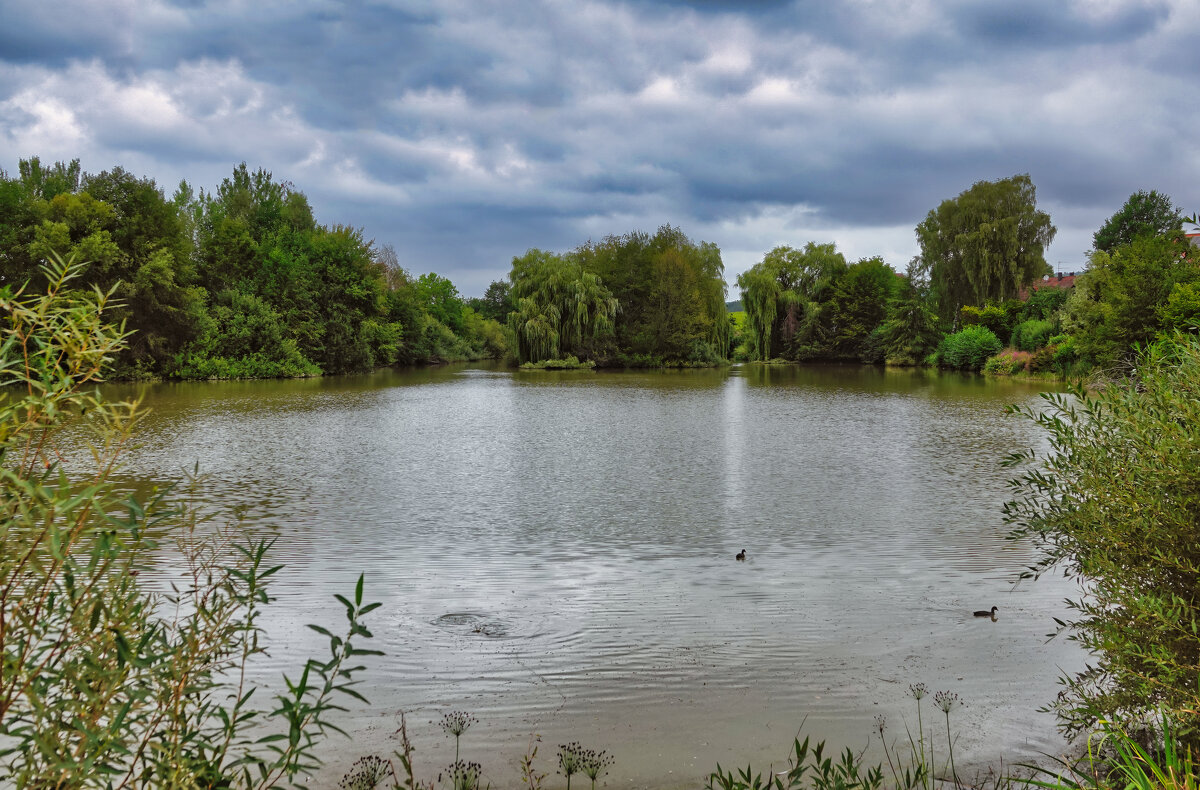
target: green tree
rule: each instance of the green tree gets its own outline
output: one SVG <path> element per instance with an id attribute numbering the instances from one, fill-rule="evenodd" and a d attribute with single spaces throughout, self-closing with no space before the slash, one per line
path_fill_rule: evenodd
<path id="1" fill-rule="evenodd" d="M 566 256 L 583 270 L 597 275 L 621 305 L 609 349 L 627 363 L 650 364 L 681 362 L 711 364 L 728 358 L 731 335 L 725 303 L 724 271 L 719 248 L 708 242 L 694 243 L 680 228 L 664 225 L 653 236 L 639 231 L 620 236 L 609 236 L 597 243 L 588 242 Z M 669 317 L 663 315 L 662 309 L 669 309 Z"/>
<path id="2" fill-rule="evenodd" d="M 908 266 L 906 274 L 897 287 L 897 293 L 889 305 L 887 317 L 878 330 L 878 339 L 887 361 L 908 365 L 921 364 L 936 348 L 941 337 L 936 314 L 932 308 L 928 282 L 921 279 L 919 263 L 913 260 Z"/>
<path id="3" fill-rule="evenodd" d="M 1076 350 L 1085 363 L 1103 368 L 1124 367 L 1131 363 L 1136 347 L 1153 341 L 1164 328 L 1164 320 L 1171 295 L 1176 288 L 1200 281 L 1200 261 L 1195 250 L 1176 234 L 1167 236 L 1141 236 L 1111 252 L 1094 251 L 1091 255 L 1089 270 L 1077 280 L 1077 286 L 1062 310 L 1064 330 L 1075 338 Z"/>
<path id="4" fill-rule="evenodd" d="M 848 269 L 843 255 L 836 251 L 835 245 L 808 242 L 802 250 L 784 246 L 776 247 L 765 255 L 762 261 L 739 276 L 738 281 L 746 314 L 747 349 L 750 360 L 766 360 L 775 355 L 805 356 L 818 355 L 827 351 L 836 329 L 831 323 L 836 311 L 822 308 L 834 296 L 836 285 Z"/>
<path id="5" fill-rule="evenodd" d="M 54 252 L 94 261 L 84 280 L 105 290 L 115 287 L 120 306 L 114 310 L 114 319 L 124 321 L 134 332 L 117 365 L 123 375 L 160 372 L 163 365 L 195 335 L 197 325 L 203 321 L 206 295 L 197 285 L 191 254 L 191 241 L 181 220 L 179 206 L 165 198 L 152 179 L 138 179 L 120 168 L 94 175 L 80 174 L 76 162 L 69 167 L 57 166 L 49 175 L 33 160 L 23 164 L 23 177 L 32 185 L 30 192 L 53 196 L 41 199 L 33 212 L 39 219 L 27 244 L 28 262 L 44 261 Z M 33 277 L 36 272 L 26 270 L 24 277 Z"/>
<path id="6" fill-rule="evenodd" d="M 1174 206 L 1170 197 L 1154 190 L 1149 191 L 1139 190 L 1131 195 L 1121 209 L 1108 218 L 1094 236 L 1094 248 L 1099 251 L 1110 252 L 1123 245 L 1129 244 L 1139 237 L 1162 235 L 1181 230 L 1183 220 L 1180 210 Z"/>
<path id="7" fill-rule="evenodd" d="M 921 250 L 922 264 L 929 277 L 941 316 L 949 321 L 966 304 L 986 304 L 1014 297 L 1020 288 L 1051 271 L 1043 256 L 1045 247 L 1053 240 L 1056 230 L 1045 212 L 1037 210 L 1035 188 L 1028 175 L 1017 175 L 1007 179 L 978 182 L 955 198 L 944 201 L 917 226 L 916 233 Z"/>
<path id="8" fill-rule="evenodd" d="M 1015 538 L 1032 540 L 1041 555 L 1029 575 L 1036 576 L 1057 568 L 1080 582 L 1081 596 L 1069 602 L 1074 614 L 1062 627 L 1091 656 L 1087 669 L 1067 678 L 1055 706 L 1069 732 L 1084 733 L 1103 720 L 1137 730 L 1165 715 L 1177 722 L 1181 746 L 1200 748 L 1200 515 L 1200 353 L 1200 339 L 1181 336 L 1145 348 L 1136 361 L 1136 374 L 1093 391 L 1078 387 L 1069 394 L 1047 394 L 1042 408 L 1013 408 L 1041 426 L 1050 440 L 1049 452 L 1018 452 L 1007 461 L 1012 467 L 1030 466 L 1012 485 L 1017 497 L 1004 508 Z"/>
<path id="9" fill-rule="evenodd" d="M 507 320 L 507 315 L 513 308 L 511 296 L 511 284 L 503 279 L 491 283 L 482 298 L 472 298 L 467 300 L 468 305 L 484 318 L 502 322 Z"/>
<path id="10" fill-rule="evenodd" d="M 418 277 L 415 285 L 418 296 L 427 312 L 439 321 L 457 333 L 461 333 L 464 327 L 463 320 L 464 303 L 457 289 L 449 279 L 432 272 Z"/>
<path id="11" fill-rule="evenodd" d="M 596 273 L 585 270 L 579 258 L 562 256 L 532 248 L 523 256 L 514 258 L 510 277 L 516 308 L 509 315 L 509 324 L 518 339 L 516 351 L 518 362 L 535 362 L 570 355 L 589 359 L 596 354 L 600 343 L 613 334 L 619 303 Z"/>
<path id="12" fill-rule="evenodd" d="M 830 299 L 830 318 L 833 328 L 829 352 L 833 356 L 850 359 L 875 356 L 872 346 L 872 335 L 886 320 L 890 302 L 897 291 L 899 279 L 895 271 L 880 258 L 875 257 L 861 260 L 849 266 L 837 282 Z"/>

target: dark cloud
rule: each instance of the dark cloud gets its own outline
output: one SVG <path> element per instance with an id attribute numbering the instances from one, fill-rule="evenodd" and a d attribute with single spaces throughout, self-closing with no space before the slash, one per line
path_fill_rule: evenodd
<path id="1" fill-rule="evenodd" d="M 1168 20 L 1170 8 L 1163 2 L 1132 2 L 1108 12 L 1089 13 L 1079 4 L 1041 2 L 1037 0 L 1011 0 L 1002 5 L 968 2 L 960 3 L 949 15 L 967 40 L 1021 50 L 1048 48 L 1059 50 L 1072 45 L 1115 44 L 1135 40 L 1157 29 Z"/>
<path id="2" fill-rule="evenodd" d="M 410 268 L 443 272 L 477 294 L 529 246 L 568 249 L 591 237 L 672 223 L 742 256 L 728 262 L 731 276 L 775 244 L 834 238 L 860 256 L 882 251 L 898 267 L 916 250 L 911 229 L 928 210 L 978 181 L 1030 172 L 1043 203 L 1061 214 L 1058 248 L 1077 258 L 1096 226 L 1138 188 L 1158 188 L 1193 207 L 1200 160 L 1190 144 L 1200 111 L 1188 100 L 1197 68 L 1200 12 L 1191 2 L 922 2 L 679 2 L 481 3 L 470 0 L 238 2 L 24 3 L 0 2 L 0 166 L 13 170 L 19 157 L 82 158 L 91 170 L 120 164 L 171 185 L 183 177 L 210 188 L 239 160 L 266 167 L 305 190 L 322 221 L 360 225 L 380 243 L 392 243 Z"/>

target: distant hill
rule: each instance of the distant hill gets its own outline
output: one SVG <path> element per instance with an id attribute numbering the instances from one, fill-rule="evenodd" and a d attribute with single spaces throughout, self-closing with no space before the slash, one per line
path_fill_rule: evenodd
<path id="1" fill-rule="evenodd" d="M 741 300 L 734 301 L 728 302 L 727 301 L 726 306 L 727 312 L 740 312 L 744 310 Z"/>

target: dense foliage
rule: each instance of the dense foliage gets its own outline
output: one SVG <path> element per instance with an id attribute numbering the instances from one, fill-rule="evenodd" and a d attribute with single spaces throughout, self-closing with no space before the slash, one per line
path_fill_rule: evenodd
<path id="1" fill-rule="evenodd" d="M 87 272 L 52 255 L 42 295 L 0 287 L 0 514 L 0 642 L 3 646 L 3 672 L 0 676 L 0 785 L 19 788 L 194 787 L 269 788 L 294 780 L 317 764 L 314 747 L 333 724 L 329 717 L 340 695 L 360 698 L 353 679 L 363 639 L 370 637 L 360 618 L 377 605 L 363 604 L 361 578 L 353 600 L 341 598 L 349 622 L 341 637 L 316 627 L 331 640 L 327 659 L 306 662 L 271 704 L 248 679 L 246 669 L 267 648 L 257 619 L 269 601 L 269 580 L 280 568 L 267 564 L 268 542 L 242 543 L 236 528 L 204 524 L 189 502 L 170 502 L 161 491 L 142 501 L 127 494 L 119 469 L 140 416 L 137 404 L 107 402 L 92 388 L 123 349 L 126 333 L 106 322 L 115 308 L 110 291 L 71 289 Z M 156 534 L 178 542 L 180 562 L 168 593 L 153 592 L 139 580 L 139 569 L 154 562 Z M 82 431 L 89 437 L 90 452 L 78 452 Z"/>
<path id="2" fill-rule="evenodd" d="M 606 365 L 652 366 L 687 364 L 709 365 L 727 360 L 730 350 L 731 326 L 726 312 L 723 265 L 718 247 L 708 243 L 695 244 L 677 228 L 663 226 L 653 235 L 636 232 L 588 243 L 561 255 L 534 249 L 514 259 L 510 275 L 512 311 L 508 320 L 516 339 L 516 354 L 520 362 L 537 362 L 569 356 Z"/>
<path id="3" fill-rule="evenodd" d="M 952 317 L 962 305 L 979 305 L 1015 297 L 1022 286 L 1051 271 L 1043 256 L 1044 249 L 1053 239 L 1056 230 L 1045 212 L 1037 210 L 1035 188 L 1028 174 L 992 182 L 980 181 L 955 198 L 944 201 L 918 225 L 916 231 L 921 250 L 920 258 L 929 275 L 939 314 L 946 318 Z"/>
<path id="4" fill-rule="evenodd" d="M 885 338 L 878 333 L 888 317 L 892 300 L 902 294 L 897 274 L 879 258 L 868 258 L 849 265 L 832 244 L 808 243 L 802 250 L 784 246 L 773 249 L 757 264 L 737 278 L 746 315 L 744 338 L 746 358 L 759 361 L 779 357 L 792 360 L 839 359 L 882 361 L 887 342 L 903 346 L 910 341 L 904 320 Z M 918 312 L 916 331 L 919 335 L 922 313 Z"/>
<path id="5" fill-rule="evenodd" d="M 210 194 L 183 183 L 169 197 L 152 181 L 117 168 L 97 174 L 83 173 L 77 161 L 46 166 L 35 158 L 21 161 L 14 177 L 0 171 L 0 284 L 40 283 L 38 266 L 54 252 L 93 262 L 78 285 L 114 291 L 113 317 L 132 330 L 113 367 L 117 377 L 220 378 L 304 376 L 365 371 L 381 366 L 491 357 L 544 367 L 712 365 L 730 360 L 853 361 L 977 369 L 978 342 L 965 355 L 963 330 L 985 327 L 1000 343 L 1030 356 L 1010 355 L 986 371 L 1074 376 L 1128 367 L 1137 348 L 1171 331 L 1195 332 L 1200 323 L 1200 261 L 1179 230 L 1184 220 L 1165 194 L 1138 191 L 1098 231 L 1086 271 L 1075 279 L 1040 280 L 1049 270 L 1042 253 L 1056 232 L 1047 215 L 1036 208 L 1035 189 L 1028 175 L 977 184 L 932 210 L 915 229 L 921 252 L 900 276 L 878 257 L 849 263 L 832 243 L 777 247 L 737 278 L 744 313 L 728 314 L 720 250 L 669 226 L 591 241 L 563 254 L 535 249 L 513 259 L 508 278 L 493 282 L 482 297 L 464 299 L 450 280 L 435 273 L 411 275 L 390 246 L 377 247 L 353 227 L 319 225 L 303 192 L 242 164 Z"/>
<path id="6" fill-rule="evenodd" d="M 1174 206 L 1170 197 L 1154 190 L 1148 191 L 1140 190 L 1130 196 L 1124 205 L 1106 221 L 1094 235 L 1094 248 L 1099 251 L 1110 252 L 1116 248 L 1131 243 L 1141 236 L 1157 236 L 1180 230 L 1182 226 L 1181 210 Z"/>
<path id="7" fill-rule="evenodd" d="M 0 283 L 15 285 L 39 280 L 38 265 L 55 253 L 93 262 L 80 284 L 113 291 L 119 303 L 113 314 L 134 332 L 117 360 L 117 374 L 199 378 L 292 376 L 365 371 L 381 365 L 504 355 L 507 343 L 500 325 L 468 308 L 450 282 L 433 274 L 414 278 L 400 267 L 393 250 L 375 248 L 356 228 L 318 225 L 305 196 L 289 184 L 273 180 L 270 173 L 241 165 L 210 194 L 182 184 L 169 199 L 151 179 L 138 178 L 118 167 L 98 174 L 83 174 L 77 161 L 45 168 L 36 158 L 21 162 L 16 177 L 0 172 Z"/>
<path id="8" fill-rule="evenodd" d="M 1065 627 L 1094 658 L 1086 670 L 1068 679 L 1056 707 L 1069 729 L 1082 732 L 1104 720 L 1151 726 L 1164 713 L 1176 722 L 1178 739 L 1194 749 L 1200 745 L 1200 538 L 1200 338 L 1180 335 L 1155 342 L 1137 357 L 1136 375 L 1091 393 L 1079 387 L 1070 395 L 1044 395 L 1049 408 L 1017 410 L 1042 426 L 1050 437 L 1051 451 L 1043 457 L 1031 451 L 1012 456 L 1010 464 L 1039 463 L 1012 484 L 1018 497 L 1005 508 L 1016 537 L 1031 537 L 1042 551 L 1033 573 L 1041 573 L 1057 566 L 1086 582 L 1082 596 L 1070 604 L 1077 615 Z"/>
<path id="9" fill-rule="evenodd" d="M 1200 252 L 1186 242 L 1179 231 L 1162 235 L 1140 237 L 1109 252 L 1096 251 L 1091 254 L 1089 270 L 1080 278 L 1074 292 L 1062 308 L 1063 329 L 1075 338 L 1077 353 L 1086 366 L 1104 369 L 1129 367 L 1136 348 L 1173 329 L 1194 331 L 1200 319 L 1200 301 L 1196 298 L 1200 283 Z"/>
<path id="10" fill-rule="evenodd" d="M 988 358 L 1000 352 L 1004 346 L 993 331 L 982 325 L 973 325 L 946 336 L 939 345 L 937 353 L 939 364 L 945 367 L 973 371 L 981 370 Z"/>

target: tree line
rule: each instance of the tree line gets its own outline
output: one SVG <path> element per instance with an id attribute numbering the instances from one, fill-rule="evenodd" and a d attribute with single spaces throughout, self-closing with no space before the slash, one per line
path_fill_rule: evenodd
<path id="1" fill-rule="evenodd" d="M 356 227 L 319 225 L 304 194 L 266 171 L 239 165 L 211 194 L 182 182 L 170 197 L 151 179 L 138 177 L 119 167 L 96 174 L 83 173 L 78 160 L 46 167 L 36 158 L 21 161 L 14 176 L 0 171 L 0 283 L 15 289 L 28 281 L 40 287 L 39 266 L 54 253 L 90 262 L 76 287 L 114 289 L 114 318 L 133 331 L 113 370 L 117 377 L 231 378 L 296 376 L 366 371 L 383 365 L 476 358 L 504 353 L 504 330 L 469 307 L 448 279 L 432 273 L 415 277 L 400 266 L 391 247 L 376 248 Z"/>
<path id="2" fill-rule="evenodd" d="M 1085 271 L 1069 280 L 1075 287 L 1061 289 L 1043 255 L 1056 230 L 1047 214 L 1036 207 L 1035 187 L 1027 174 L 1006 179 L 980 182 L 930 211 L 915 230 L 921 251 L 900 276 L 874 257 L 849 264 L 832 244 L 809 243 L 802 248 L 778 247 L 737 278 L 746 315 L 735 341 L 735 356 L 751 361 L 850 360 L 977 370 L 1000 374 L 1047 372 L 1069 377 L 1132 367 L 1138 348 L 1176 332 L 1195 332 L 1200 325 L 1200 255 L 1183 233 L 1184 216 L 1168 197 L 1155 191 L 1136 193 L 1096 231 Z"/>
<path id="3" fill-rule="evenodd" d="M 450 280 L 433 272 L 416 276 L 404 269 L 391 246 L 376 246 L 356 227 L 318 224 L 305 195 L 291 184 L 241 164 L 210 193 L 182 182 L 169 197 L 154 181 L 116 168 L 96 174 L 83 173 L 78 160 L 46 166 L 31 157 L 12 176 L 0 170 L 0 283 L 15 288 L 40 278 L 38 266 L 53 253 L 91 262 L 80 285 L 114 291 L 116 318 L 134 332 L 113 369 L 116 377 L 221 378 L 298 376 L 366 371 L 386 365 L 494 358 L 525 365 L 655 367 L 750 361 L 842 360 L 969 369 L 1001 373 L 1052 371 L 1064 376 L 1127 365 L 1135 348 L 1173 330 L 1193 330 L 1200 321 L 1200 263 L 1182 235 L 1182 212 L 1158 192 L 1138 192 L 1096 232 L 1087 268 L 1072 290 L 1036 287 L 1051 270 L 1043 254 L 1056 233 L 1028 175 L 978 183 L 932 210 L 914 229 L 921 251 L 900 275 L 877 256 L 850 262 L 829 242 L 776 247 L 736 280 L 745 313 L 728 314 L 722 256 L 716 244 L 693 241 L 676 226 L 609 236 L 560 254 L 535 248 L 513 258 L 510 272 L 478 298 L 464 298 Z"/>

